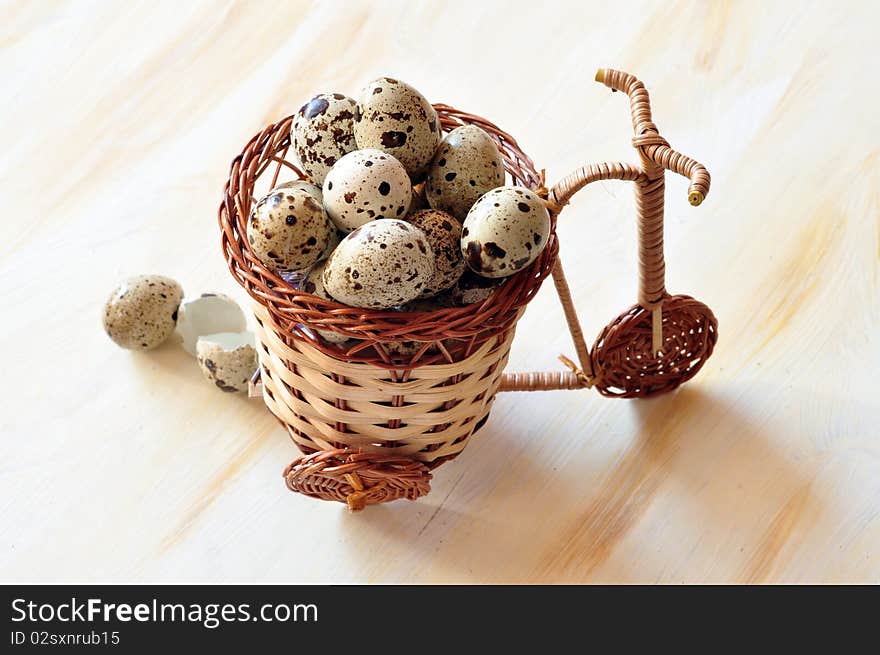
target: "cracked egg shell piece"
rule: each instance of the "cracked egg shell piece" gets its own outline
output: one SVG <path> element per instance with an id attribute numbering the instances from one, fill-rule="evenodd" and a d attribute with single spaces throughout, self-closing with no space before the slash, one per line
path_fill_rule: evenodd
<path id="1" fill-rule="evenodd" d="M 198 298 L 186 299 L 179 306 L 177 324 L 175 330 L 181 339 L 184 350 L 192 355 L 196 356 L 196 343 L 201 336 L 225 332 L 240 332 L 246 329 L 246 319 L 244 313 L 236 302 L 225 294 L 203 293 Z"/>
<path id="2" fill-rule="evenodd" d="M 407 303 L 419 295 L 434 273 L 434 255 L 424 233 L 416 227 L 404 221 L 393 219 L 383 219 L 367 223 L 345 237 L 325 265 L 323 275 L 324 290 L 337 301 L 350 306 L 377 309 L 387 309 Z"/>
<path id="3" fill-rule="evenodd" d="M 196 348 L 197 361 L 206 379 L 224 392 L 247 391 L 249 381 L 258 367 L 257 351 L 254 346 L 255 340 L 252 332 L 245 331 L 236 333 L 221 333 L 203 336 L 197 341 Z"/>

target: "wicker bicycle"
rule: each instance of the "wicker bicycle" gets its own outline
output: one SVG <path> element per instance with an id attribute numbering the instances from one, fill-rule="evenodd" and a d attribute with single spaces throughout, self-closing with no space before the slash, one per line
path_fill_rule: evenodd
<path id="1" fill-rule="evenodd" d="M 434 105 L 445 132 L 467 123 L 478 125 L 496 140 L 512 182 L 535 190 L 544 200 L 551 215 L 551 236 L 543 252 L 529 268 L 507 279 L 483 303 L 429 312 L 403 313 L 349 307 L 303 292 L 260 263 L 246 240 L 246 223 L 254 198 L 254 184 L 265 175 L 274 187 L 283 168 L 304 179 L 305 175 L 288 159 L 292 116 L 262 129 L 233 161 L 219 212 L 223 252 L 232 274 L 254 300 L 260 368 L 254 388 L 303 454 L 283 471 L 288 488 L 311 497 L 345 502 L 353 509 L 401 498 L 415 499 L 429 492 L 432 469 L 458 455 L 487 420 L 496 392 L 594 388 L 609 397 L 646 397 L 670 391 L 696 375 L 712 352 L 717 338 L 717 321 L 709 308 L 688 296 L 666 293 L 663 248 L 664 175 L 667 169 L 689 178 L 689 203 L 699 205 L 708 194 L 710 178 L 704 166 L 670 148 L 652 120 L 648 94 L 642 82 L 625 72 L 599 69 L 596 80 L 629 96 L 639 166 L 615 162 L 584 166 L 548 190 L 533 163 L 509 134 L 482 118 L 440 104 Z M 588 350 L 558 255 L 556 219 L 575 193 L 592 181 L 615 179 L 635 182 L 639 244 L 639 302 L 609 324 Z M 569 370 L 526 373 L 504 373 L 517 322 L 546 277 L 552 275 L 562 305 L 579 364 L 560 356 Z M 390 355 L 386 344 L 403 340 L 422 345 L 406 360 Z M 318 330 L 334 332 L 351 340 L 336 346 L 316 336 Z"/>

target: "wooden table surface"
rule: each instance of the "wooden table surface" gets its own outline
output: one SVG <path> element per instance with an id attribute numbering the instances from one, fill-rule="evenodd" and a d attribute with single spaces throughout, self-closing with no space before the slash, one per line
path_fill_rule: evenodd
<path id="1" fill-rule="evenodd" d="M 880 293 L 880 181 L 876 29 L 880 13 L 871 3 L 717 2 L 590 3 L 462 2 L 217 2 L 4 2 L 0 7 L 2 242 L 2 412 L 0 422 L 0 580 L 11 581 L 276 582 L 880 582 Z M 126 275 L 154 272 L 176 277 L 189 293 L 226 292 L 247 303 L 221 257 L 215 211 L 230 160 L 262 125 L 291 113 L 316 91 L 355 93 L 374 76 L 391 75 L 410 82 L 429 98 L 489 117 L 513 135 L 553 181 L 585 162 L 634 158 L 627 100 L 593 81 L 594 70 L 605 65 L 638 74 L 652 92 L 655 120 L 673 146 L 705 163 L 714 177 L 711 194 L 700 208 L 687 205 L 685 180 L 667 176 L 667 279 L 669 291 L 688 293 L 712 306 L 720 321 L 719 348 L 698 377 L 675 394 L 651 401 L 608 400 L 591 391 L 502 395 L 487 426 L 457 460 L 438 469 L 430 496 L 357 512 L 286 492 L 280 472 L 297 451 L 260 402 L 221 393 L 204 381 L 192 359 L 173 345 L 145 354 L 118 350 L 101 330 L 100 309 L 111 289 Z M 561 253 L 588 338 L 636 299 L 635 214 L 631 187 L 608 181 L 581 193 L 560 218 Z M 546 284 L 521 322 L 509 370 L 555 368 L 557 353 L 574 355 L 552 284 Z"/>

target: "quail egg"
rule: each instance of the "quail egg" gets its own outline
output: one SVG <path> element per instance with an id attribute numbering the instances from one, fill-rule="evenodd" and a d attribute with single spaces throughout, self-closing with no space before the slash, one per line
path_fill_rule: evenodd
<path id="1" fill-rule="evenodd" d="M 334 300 L 326 291 L 323 284 L 323 275 L 326 262 L 320 262 L 308 272 L 306 276 L 299 284 L 299 288 L 304 291 L 311 294 L 327 300 Z M 330 330 L 317 330 L 318 334 L 326 341 L 337 344 L 347 341 L 348 337 Z"/>
<path id="2" fill-rule="evenodd" d="M 205 377 L 224 392 L 247 391 L 249 381 L 257 369 L 258 365 L 257 351 L 254 346 L 255 342 L 253 332 L 240 332 L 238 333 L 221 333 L 203 336 L 198 339 L 196 346 L 197 361 Z"/>
<path id="3" fill-rule="evenodd" d="M 244 313 L 236 302 L 224 294 L 204 293 L 197 298 L 184 300 L 179 306 L 177 324 L 175 330 L 182 340 L 183 348 L 192 355 L 196 355 L 196 343 L 201 336 L 223 332 L 239 332 L 246 329 L 246 321 Z"/>
<path id="4" fill-rule="evenodd" d="M 418 211 L 405 220 L 423 231 L 435 257 L 435 267 L 434 274 L 426 285 L 420 296 L 425 297 L 433 296 L 453 286 L 458 279 L 466 269 L 466 265 L 462 256 L 460 245 L 462 226 L 460 222 L 452 216 L 440 210 L 430 209 Z"/>
<path id="5" fill-rule="evenodd" d="M 247 226 L 247 236 L 254 253 L 267 267 L 277 271 L 304 270 L 316 263 L 326 249 L 331 237 L 331 225 L 318 199 L 320 191 L 305 182 L 298 185 L 272 190 L 257 202 L 252 211 Z"/>
<path id="6" fill-rule="evenodd" d="M 407 84 L 391 78 L 379 78 L 369 83 L 362 91 L 355 112 L 354 134 L 358 148 L 373 148 L 385 151 L 398 159 L 412 178 L 417 181 L 421 179 L 435 152 L 440 139 L 440 123 L 436 112 L 430 103 L 416 90 Z"/>
<path id="7" fill-rule="evenodd" d="M 432 297 L 422 298 L 418 298 L 402 305 L 397 308 L 400 312 L 433 312 L 454 307 L 454 301 L 450 294 L 446 293 L 442 293 Z"/>
<path id="8" fill-rule="evenodd" d="M 410 360 L 425 347 L 426 343 L 418 341 L 391 341 L 389 342 L 383 342 L 381 346 L 392 359 L 406 360 Z M 435 353 L 437 350 L 436 345 L 429 343 L 422 356 Z"/>
<path id="9" fill-rule="evenodd" d="M 295 180 L 283 183 L 276 186 L 273 191 L 286 189 L 301 188 L 309 193 L 323 206 L 323 197 L 322 190 L 318 187 L 304 180 Z M 327 218 L 330 237 L 327 246 L 322 253 L 319 261 L 326 259 L 338 244 L 340 240 L 344 237 L 344 233 L 337 229 L 328 216 Z"/>
<path id="10" fill-rule="evenodd" d="M 366 223 L 376 219 L 402 217 L 410 207 L 412 192 L 411 183 L 402 165 L 392 156 L 376 149 L 364 149 L 347 154 L 332 168 L 325 178 L 323 189 L 324 208 L 335 225 L 341 230 L 349 232 Z"/>
<path id="11" fill-rule="evenodd" d="M 469 268 L 473 271 L 486 277 L 497 278 L 509 276 L 522 270 L 536 259 L 546 245 L 550 234 L 550 216 L 542 200 L 530 190 L 515 186 L 505 186 L 493 190 L 485 194 L 474 204 L 464 221 L 461 240 L 461 249 Z"/>
<path id="12" fill-rule="evenodd" d="M 474 125 L 467 125 L 456 128 L 444 137 L 430 166 L 426 181 L 427 198 L 431 207 L 445 211 L 462 221 L 477 200 L 485 193 L 504 184 L 505 172 L 502 157 L 494 140 L 482 129 Z"/>
<path id="13" fill-rule="evenodd" d="M 173 333 L 178 316 L 178 310 L 183 294 L 181 286 L 175 281 L 167 277 L 156 275 L 144 275 L 127 279 L 115 289 L 105 304 L 103 312 L 103 325 L 107 334 L 116 344 L 126 349 L 139 350 L 150 350 L 160 345 Z"/>
<path id="14" fill-rule="evenodd" d="M 454 306 L 464 306 L 485 301 L 501 283 L 503 279 L 495 278 L 489 278 L 478 275 L 468 269 L 448 292 Z"/>
<path id="15" fill-rule="evenodd" d="M 301 165 L 316 184 L 321 185 L 327 172 L 342 156 L 356 149 L 353 126 L 356 103 L 353 99 L 338 93 L 317 95 L 308 102 L 296 113 L 291 129 L 291 142 Z"/>
<path id="16" fill-rule="evenodd" d="M 360 227 L 345 237 L 327 261 L 323 274 L 324 289 L 337 301 L 351 306 L 385 309 L 401 305 L 415 298 L 422 292 L 434 273 L 434 256 L 426 237 L 420 229 L 404 221 L 393 219 L 372 221 Z"/>
<path id="17" fill-rule="evenodd" d="M 300 179 L 292 180 L 278 184 L 271 191 L 279 191 L 291 189 L 302 189 L 311 195 L 320 203 L 322 200 L 322 193 L 320 187 L 310 182 Z"/>

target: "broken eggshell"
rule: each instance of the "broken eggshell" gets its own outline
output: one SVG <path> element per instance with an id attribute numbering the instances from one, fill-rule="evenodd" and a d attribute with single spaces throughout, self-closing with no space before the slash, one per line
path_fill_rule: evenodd
<path id="1" fill-rule="evenodd" d="M 487 278 L 467 270 L 458 280 L 454 286 L 446 292 L 452 300 L 453 306 L 463 306 L 483 302 L 504 282 L 504 278 Z"/>
<path id="2" fill-rule="evenodd" d="M 253 332 L 246 331 L 233 333 L 229 332 L 207 335 L 199 338 L 196 345 L 197 360 L 205 378 L 224 392 L 247 391 L 249 381 L 258 367 L 257 351 L 254 346 L 255 341 Z"/>
<path id="3" fill-rule="evenodd" d="M 220 333 L 233 333 L 242 332 L 246 327 L 246 319 L 244 313 L 234 300 L 222 294 L 205 293 L 196 298 L 186 300 L 179 306 L 176 333 L 181 337 L 183 348 L 190 354 L 195 356 L 197 342 L 200 337 Z"/>

